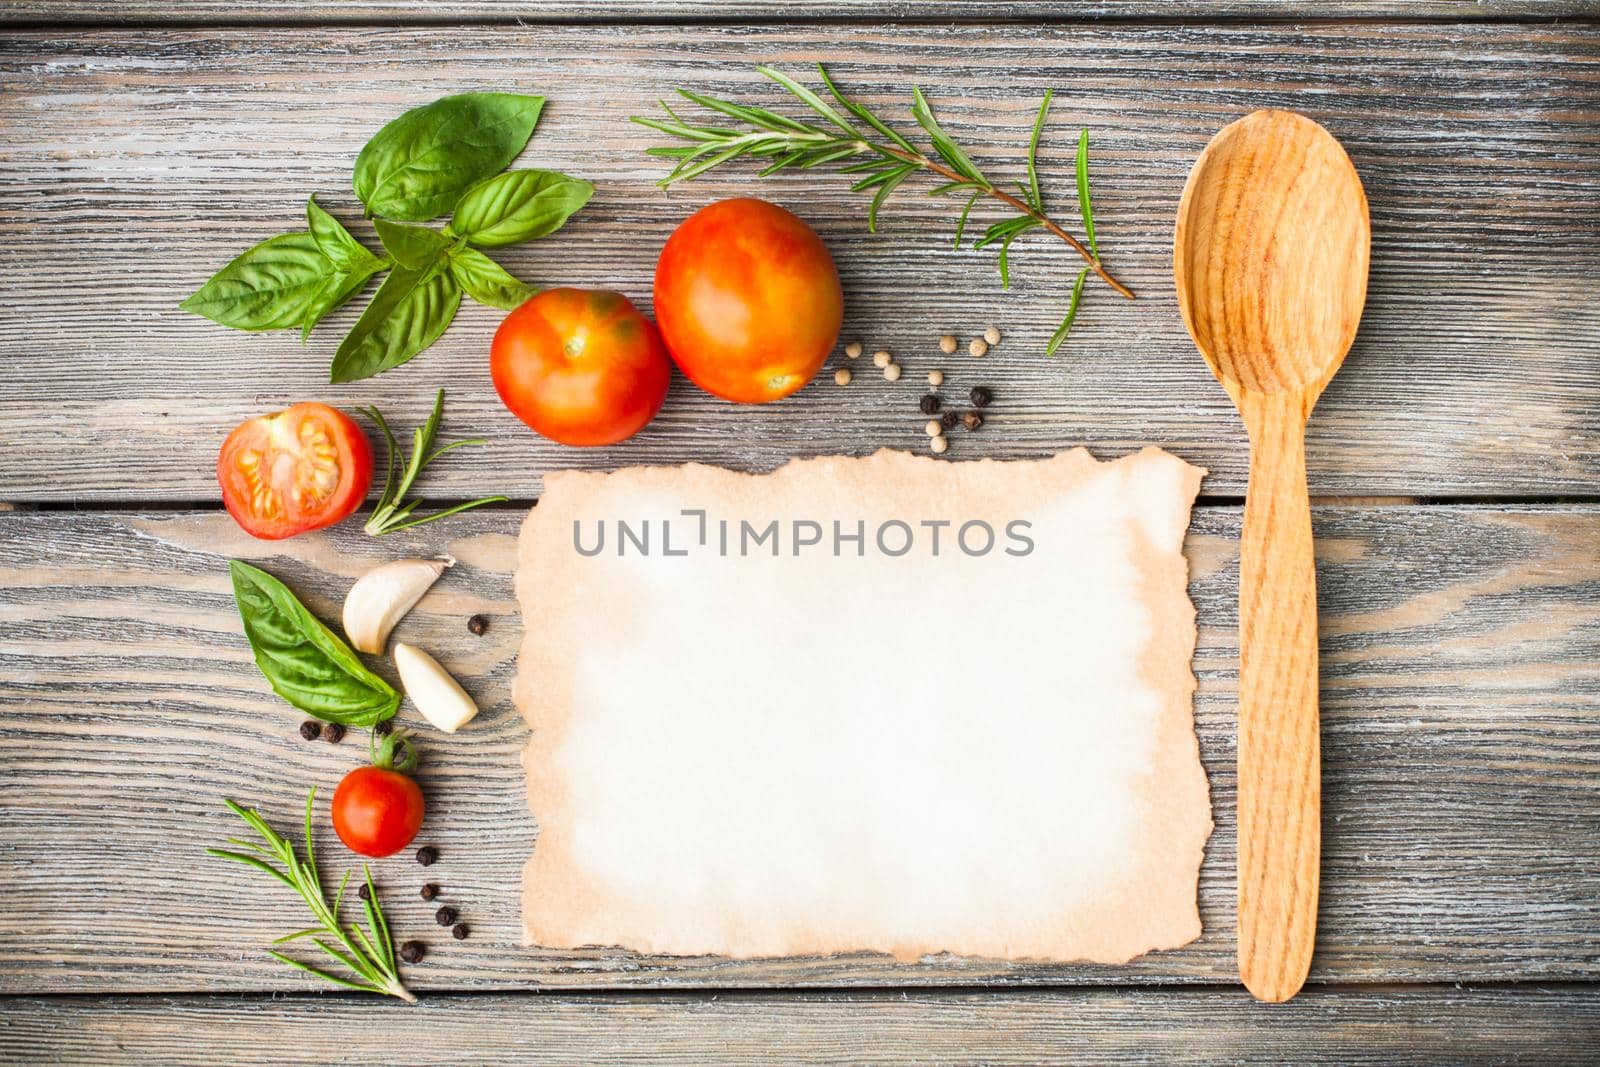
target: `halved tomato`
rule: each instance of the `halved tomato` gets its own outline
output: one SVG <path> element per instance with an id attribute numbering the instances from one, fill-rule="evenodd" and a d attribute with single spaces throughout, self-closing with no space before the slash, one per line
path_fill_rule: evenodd
<path id="1" fill-rule="evenodd" d="M 371 484 L 373 464 L 372 448 L 360 427 L 344 413 L 321 403 L 302 402 L 280 412 L 251 419 L 237 427 L 225 440 L 218 458 L 217 475 L 227 510 L 246 532 L 260 539 L 276 540 L 332 525 L 351 515 L 361 506 Z"/>

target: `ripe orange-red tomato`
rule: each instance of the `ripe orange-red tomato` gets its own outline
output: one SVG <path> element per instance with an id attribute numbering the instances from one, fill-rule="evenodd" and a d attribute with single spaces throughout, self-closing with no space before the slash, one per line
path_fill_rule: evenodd
<path id="1" fill-rule="evenodd" d="M 761 403 L 781 398 L 803 387 L 818 371 L 835 345 L 843 317 L 843 294 L 833 261 L 822 241 L 804 221 L 780 207 L 758 199 L 731 199 L 709 205 L 685 220 L 668 240 L 659 258 L 654 285 L 654 310 L 671 357 L 691 380 L 713 394 L 736 402 Z"/>
<path id="2" fill-rule="evenodd" d="M 498 329 L 491 346 L 490 369 L 495 388 L 507 408 L 535 431 L 562 444 L 581 446 L 607 445 L 626 439 L 645 426 L 660 409 L 671 378 L 670 363 L 657 328 L 621 294 L 609 291 L 562 288 L 543 291 L 510 313 Z"/>
<path id="3" fill-rule="evenodd" d="M 334 794 L 331 811 L 334 828 L 344 845 L 362 855 L 378 858 L 391 855 L 409 845 L 419 831 L 425 815 L 424 796 L 416 782 L 399 771 L 376 766 L 363 766 L 349 772 L 341 781 Z"/>
<path id="4" fill-rule="evenodd" d="M 224 441 L 217 463 L 217 475 L 227 510 L 244 530 L 257 538 L 276 540 L 337 523 L 355 512 L 365 498 L 372 479 L 373 457 L 366 435 L 347 415 L 322 403 L 307 402 L 241 423 Z"/>

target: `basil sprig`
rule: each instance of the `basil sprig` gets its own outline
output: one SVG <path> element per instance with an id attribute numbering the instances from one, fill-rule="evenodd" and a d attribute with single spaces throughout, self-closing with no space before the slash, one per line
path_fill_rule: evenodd
<path id="1" fill-rule="evenodd" d="M 378 132 L 357 157 L 353 183 L 387 255 L 379 258 L 312 200 L 307 205 L 308 229 L 271 238 L 238 257 L 180 305 L 222 325 L 246 330 L 301 328 L 302 340 L 321 319 L 360 291 L 377 272 L 391 270 L 336 352 L 329 377 L 336 383 L 366 378 L 401 365 L 434 343 L 452 322 L 464 294 L 485 305 L 511 310 L 536 292 L 481 251 L 546 236 L 561 228 L 594 194 L 589 183 L 549 170 L 502 170 L 524 149 L 540 117 L 544 98 L 506 93 L 470 93 L 447 97 L 405 113 Z M 442 230 L 416 224 L 448 213 L 453 217 Z"/>
<path id="2" fill-rule="evenodd" d="M 367 728 L 396 714 L 401 698 L 396 690 L 364 665 L 353 650 L 308 610 L 282 582 L 266 572 L 235 559 L 229 563 L 234 595 L 256 663 L 276 693 L 291 705 L 321 720 Z"/>

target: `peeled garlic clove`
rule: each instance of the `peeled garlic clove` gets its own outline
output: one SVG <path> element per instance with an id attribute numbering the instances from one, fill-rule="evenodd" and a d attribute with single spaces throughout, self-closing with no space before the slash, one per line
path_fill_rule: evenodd
<path id="1" fill-rule="evenodd" d="M 403 559 L 379 566 L 362 577 L 351 588 L 344 603 L 343 623 L 347 636 L 358 651 L 381 654 L 392 629 L 454 560 Z"/>
<path id="2" fill-rule="evenodd" d="M 425 719 L 441 730 L 452 733 L 476 716 L 478 708 L 472 699 L 452 676 L 426 652 L 404 642 L 397 642 L 393 649 L 394 661 L 407 694 Z"/>

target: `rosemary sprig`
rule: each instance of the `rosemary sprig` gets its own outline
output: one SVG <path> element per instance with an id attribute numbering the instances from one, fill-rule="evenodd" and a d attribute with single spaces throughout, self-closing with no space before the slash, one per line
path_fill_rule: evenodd
<path id="1" fill-rule="evenodd" d="M 844 95 L 821 64 L 816 68 L 832 102 L 787 75 L 766 66 L 756 68 L 824 119 L 824 124 L 800 121 L 757 106 L 737 104 L 679 88 L 684 99 L 735 121 L 730 125 L 698 125 L 686 121 L 663 100 L 664 119 L 635 116 L 632 121 L 688 143 L 650 147 L 647 153 L 677 161 L 659 184 L 663 187 L 694 178 L 719 165 L 743 157 L 771 160 L 759 173 L 764 177 L 782 170 L 805 170 L 837 164 L 839 172 L 856 176 L 852 190 L 873 193 L 867 216 L 869 232 L 875 232 L 878 212 L 886 200 L 910 176 L 923 170 L 946 180 L 927 192 L 932 196 L 962 195 L 967 198 L 956 225 L 955 247 L 960 248 L 974 204 L 982 197 L 999 200 L 1017 213 L 989 226 L 972 246 L 978 249 L 998 245 L 998 268 L 1003 285 L 1009 286 L 1009 251 L 1016 238 L 1033 229 L 1043 228 L 1071 246 L 1085 261 L 1069 310 L 1047 349 L 1052 353 L 1059 347 L 1076 316 L 1084 278 L 1092 272 L 1129 300 L 1135 295 L 1106 270 L 1099 259 L 1090 204 L 1087 171 L 1087 129 L 1080 135 L 1077 164 L 1078 201 L 1087 244 L 1075 237 L 1046 213 L 1037 170 L 1037 150 L 1054 92 L 1047 91 L 1034 121 L 1026 159 L 1028 180 L 1019 197 L 996 185 L 941 126 L 921 89 L 913 86 L 912 116 L 927 137 L 932 151 L 921 150 L 864 105 Z"/>
<path id="2" fill-rule="evenodd" d="M 361 408 L 379 427 L 387 443 L 386 479 L 383 491 L 364 528 L 369 535 L 379 536 L 416 526 L 488 504 L 506 502 L 506 496 L 487 497 L 453 506 L 433 514 L 412 518 L 411 513 L 423 502 L 406 499 L 423 468 L 445 453 L 459 447 L 486 444 L 482 438 L 458 441 L 430 452 L 440 424 L 444 392 L 442 388 L 438 392 L 433 410 L 428 420 L 414 431 L 412 452 L 404 465 L 397 484 L 395 474 L 399 451 L 396 439 L 377 407 Z"/>
<path id="3" fill-rule="evenodd" d="M 346 988 L 392 996 L 414 1004 L 417 999 L 399 979 L 394 942 L 367 865 L 362 866 L 368 894 L 365 903 L 366 931 L 358 923 L 343 924 L 338 917 L 351 872 L 345 872 L 332 905 L 326 899 L 315 857 L 311 826 L 315 788 L 307 796 L 304 826 L 305 861 L 301 861 L 293 844 L 273 830 L 255 810 L 244 808 L 230 799 L 224 803 L 259 835 L 265 845 L 239 838 L 228 838 L 228 843 L 247 852 L 216 848 L 207 849 L 208 854 L 253 867 L 275 878 L 302 895 L 318 925 L 275 939 L 273 945 L 307 938 L 354 977 L 336 974 L 272 950 L 267 954 L 290 966 Z"/>

